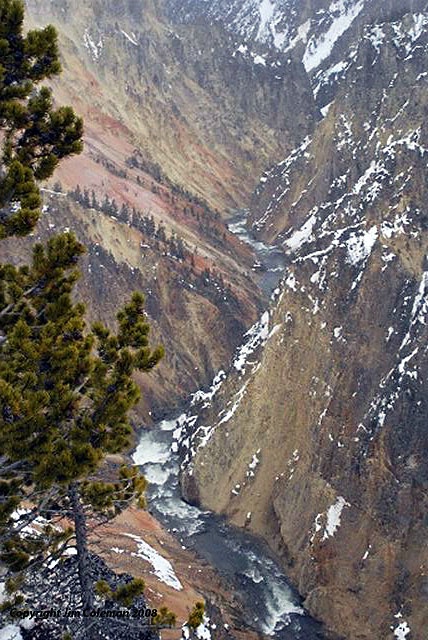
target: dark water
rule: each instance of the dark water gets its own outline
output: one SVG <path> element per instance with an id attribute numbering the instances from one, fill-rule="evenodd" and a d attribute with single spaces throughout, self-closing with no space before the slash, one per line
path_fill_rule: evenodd
<path id="1" fill-rule="evenodd" d="M 261 541 L 244 531 L 233 527 L 217 516 L 189 505 L 182 500 L 178 481 L 179 467 L 178 456 L 171 449 L 176 420 L 164 420 L 151 430 L 144 430 L 134 457 L 135 464 L 140 465 L 150 484 L 148 496 L 150 510 L 162 524 L 180 540 L 183 546 L 194 549 L 225 577 L 244 606 L 246 625 L 267 634 L 278 640 L 319 640 L 324 638 L 320 625 L 309 617 L 302 608 L 299 596 L 289 585 L 279 565 L 267 547 Z M 251 238 L 245 227 L 246 212 L 240 212 L 229 221 L 229 229 L 256 250 L 257 258 L 254 268 L 260 285 L 266 294 L 270 295 L 278 284 L 285 266 L 285 257 L 277 247 L 269 247 Z"/>
<path id="2" fill-rule="evenodd" d="M 189 505 L 182 500 L 178 480 L 179 463 L 177 455 L 171 451 L 176 420 L 162 421 L 153 429 L 143 431 L 139 445 L 134 455 L 134 461 L 140 465 L 150 484 L 148 498 L 150 510 L 161 523 L 178 538 L 183 546 L 193 549 L 224 576 L 244 605 L 246 624 L 279 640 L 317 640 L 323 638 L 321 627 L 304 612 L 297 593 L 290 587 L 277 562 L 266 546 L 261 541 L 244 531 L 231 526 L 218 516 Z"/>
<path id="3" fill-rule="evenodd" d="M 286 261 L 284 253 L 279 247 L 273 246 L 269 246 L 251 237 L 246 227 L 246 223 L 247 211 L 241 211 L 228 220 L 228 229 L 244 242 L 252 246 L 258 256 L 253 267 L 259 286 L 266 294 L 270 295 L 278 284 L 282 276 L 285 266 Z"/>

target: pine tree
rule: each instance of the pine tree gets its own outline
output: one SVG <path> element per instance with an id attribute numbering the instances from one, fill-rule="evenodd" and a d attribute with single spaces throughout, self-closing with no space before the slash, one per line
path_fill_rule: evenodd
<path id="1" fill-rule="evenodd" d="M 205 606 L 203 602 L 197 601 L 189 615 L 187 622 L 183 627 L 182 637 L 187 639 L 192 638 L 199 638 L 200 636 L 197 632 L 198 627 L 204 622 Z"/>
<path id="2" fill-rule="evenodd" d="M 161 224 L 160 224 L 157 229 L 155 237 L 156 237 L 156 239 L 162 242 L 166 242 L 166 232 L 165 227 Z"/>
<path id="3" fill-rule="evenodd" d="M 189 615 L 188 622 L 188 626 L 193 630 L 197 629 L 203 622 L 205 607 L 203 602 L 196 602 L 194 607 Z"/>
<path id="4" fill-rule="evenodd" d="M 71 198 L 80 204 L 83 202 L 83 196 L 81 188 L 79 184 L 77 184 L 74 190 L 71 190 L 68 194 Z"/>
<path id="5" fill-rule="evenodd" d="M 166 607 L 161 607 L 159 611 L 157 616 L 153 619 L 153 624 L 159 628 L 168 627 L 174 627 L 176 623 L 176 615 Z"/>
<path id="6" fill-rule="evenodd" d="M 99 205 L 97 201 L 96 195 L 94 190 L 92 188 L 91 195 L 91 208 L 97 210 L 99 209 Z"/>
<path id="7" fill-rule="evenodd" d="M 142 505 L 146 482 L 135 468 L 122 467 L 115 481 L 105 483 L 100 473 L 106 455 L 123 451 L 130 443 L 132 432 L 127 413 L 139 399 L 140 390 L 131 377 L 134 370 L 147 371 L 153 368 L 163 355 L 163 348 L 151 349 L 148 341 L 149 328 L 143 311 L 144 297 L 136 293 L 117 315 L 118 331 L 114 335 L 100 322 L 89 328 L 85 325 L 83 304 L 73 303 L 71 294 L 78 275 L 75 265 L 84 248 L 70 232 L 50 239 L 46 247 L 35 245 L 32 264 L 18 269 L 8 264 L 0 267 L 0 452 L 0 526 L 1 560 L 21 578 L 47 557 L 61 557 L 68 542 L 75 536 L 82 607 L 93 610 L 95 599 L 95 587 L 88 544 L 88 523 L 98 515 L 108 520 L 136 500 Z M 36 536 L 21 536 L 20 532 L 42 516 L 47 520 Z M 59 533 L 56 525 L 65 516 L 73 522 L 73 528 Z M 31 506 L 16 517 L 16 509 L 23 503 Z M 98 637 L 94 627 L 88 637 Z"/>
<path id="8" fill-rule="evenodd" d="M 86 188 L 85 187 L 83 194 L 83 207 L 89 209 L 91 205 L 89 190 Z"/>
<path id="9" fill-rule="evenodd" d="M 118 214 L 118 207 L 116 202 L 113 198 L 110 205 L 110 215 L 117 216 Z"/>
<path id="10" fill-rule="evenodd" d="M 70 107 L 53 108 L 51 91 L 45 87 L 37 88 L 38 83 L 61 72 L 56 30 L 51 26 L 23 34 L 24 6 L 23 0 L 0 0 L 0 128 L 4 136 L 0 168 L 0 239 L 12 235 L 26 235 L 33 229 L 39 217 L 41 200 L 37 182 L 50 177 L 61 159 L 72 154 L 81 153 L 83 124 Z"/>
<path id="11" fill-rule="evenodd" d="M 129 206 L 127 203 L 123 203 L 120 212 L 119 216 L 120 220 L 121 220 L 129 224 L 133 223 L 132 222 L 131 214 Z"/>
<path id="12" fill-rule="evenodd" d="M 62 559 L 67 546 L 75 540 L 78 587 L 81 605 L 89 609 L 94 607 L 96 575 L 88 545 L 88 530 L 94 519 L 109 519 L 135 501 L 143 505 L 146 482 L 136 468 L 123 466 L 109 482 L 104 482 L 103 467 L 107 454 L 120 452 L 129 446 L 132 432 L 127 412 L 138 400 L 140 391 L 132 377 L 134 370 L 147 371 L 155 366 L 164 353 L 162 347 L 152 349 L 149 344 L 149 328 L 143 311 L 144 297 L 137 292 L 117 316 L 118 329 L 115 335 L 100 323 L 87 327 L 84 306 L 73 301 L 73 288 L 79 276 L 76 265 L 84 249 L 72 233 L 66 233 L 50 239 L 46 246 L 35 245 L 31 264 L 24 266 L 0 265 L 0 560 L 8 569 L 7 591 L 11 598 L 1 608 L 22 602 L 26 577 Z M 51 26 L 23 34 L 24 6 L 22 0 L 0 0 L 0 125 L 2 148 L 0 163 L 0 237 L 29 234 L 37 222 L 41 202 L 38 182 L 50 176 L 62 158 L 81 151 L 82 122 L 69 106 L 53 110 L 51 91 L 44 87 L 36 88 L 39 82 L 60 73 L 56 31 Z M 112 590 L 112 599 L 128 603 L 143 590 L 143 581 L 133 580 Z M 84 619 L 84 630 L 78 634 L 88 640 L 102 636 L 95 623 Z M 78 186 L 75 195 L 83 197 Z"/>
<path id="13" fill-rule="evenodd" d="M 103 202 L 101 206 L 101 211 L 106 214 L 108 215 L 110 214 L 111 206 L 109 198 L 107 194 L 106 194 L 104 198 Z"/>

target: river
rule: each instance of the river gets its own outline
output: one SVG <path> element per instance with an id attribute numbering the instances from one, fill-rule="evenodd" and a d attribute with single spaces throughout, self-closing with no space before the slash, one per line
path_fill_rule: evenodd
<path id="1" fill-rule="evenodd" d="M 246 219 L 249 212 L 241 211 L 228 220 L 228 226 L 229 230 L 244 242 L 253 247 L 257 256 L 257 261 L 254 266 L 257 276 L 258 284 L 264 293 L 270 295 L 278 284 L 282 276 L 285 266 L 286 259 L 283 251 L 279 248 L 275 246 L 269 246 L 251 237 L 246 226 Z"/>
<path id="2" fill-rule="evenodd" d="M 320 625 L 308 616 L 302 607 L 298 594 L 291 588 L 278 563 L 265 544 L 245 531 L 231 526 L 222 518 L 210 512 L 203 511 L 184 502 L 180 494 L 179 479 L 179 460 L 172 448 L 176 419 L 162 421 L 152 429 L 143 429 L 138 446 L 134 454 L 134 462 L 140 466 L 150 484 L 147 496 L 150 510 L 161 523 L 178 538 L 183 546 L 193 549 L 204 558 L 225 577 L 244 606 L 245 620 L 249 627 L 266 634 L 277 640 L 319 640 L 324 638 Z M 278 248 L 266 246 L 250 237 L 245 227 L 246 213 L 241 211 L 229 221 L 229 229 L 244 241 L 253 246 L 257 255 L 257 262 L 254 266 L 261 286 L 266 294 L 271 294 L 278 284 L 285 265 L 285 256 Z"/>

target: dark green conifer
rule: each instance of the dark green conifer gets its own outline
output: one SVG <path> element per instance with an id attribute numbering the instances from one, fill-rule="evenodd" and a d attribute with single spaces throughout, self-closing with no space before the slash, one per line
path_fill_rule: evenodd
<path id="1" fill-rule="evenodd" d="M 41 200 L 37 182 L 50 177 L 61 159 L 72 154 L 80 153 L 82 149 L 83 122 L 70 107 L 53 108 L 51 91 L 45 87 L 37 88 L 38 83 L 61 72 L 56 30 L 51 26 L 23 34 L 24 6 L 23 0 L 0 0 L 0 128 L 4 136 L 0 167 L 0 239 L 12 235 L 26 235 L 33 229 L 39 217 Z"/>
<path id="2" fill-rule="evenodd" d="M 149 327 L 143 309 L 144 297 L 136 292 L 130 302 L 117 314 L 118 330 L 115 335 L 99 322 L 89 329 L 85 322 L 83 305 L 73 302 L 71 294 L 78 275 L 75 265 L 84 248 L 70 232 L 50 239 L 46 247 L 35 245 L 32 265 L 19 268 L 8 265 L 0 267 L 0 452 L 0 530 L 1 558 L 9 567 L 10 571 L 21 575 L 45 558 L 47 553 L 60 556 L 68 539 L 75 536 L 82 603 L 85 608 L 94 608 L 95 594 L 88 543 L 88 526 L 99 515 L 108 520 L 136 500 L 143 506 L 146 483 L 136 468 L 122 466 L 115 481 L 103 482 L 100 472 L 107 454 L 120 452 L 129 446 L 132 432 L 127 413 L 139 399 L 140 391 L 132 376 L 134 370 L 147 371 L 153 368 L 163 355 L 163 348 L 152 349 L 149 344 Z M 32 524 L 41 515 L 47 519 L 37 536 L 20 536 L 22 529 Z M 59 531 L 53 526 L 65 516 L 73 522 L 73 530 Z M 122 594 L 126 602 L 142 586 L 132 582 Z M 16 518 L 16 510 L 23 502 L 31 506 Z"/>
<path id="3" fill-rule="evenodd" d="M 204 614 L 205 610 L 205 606 L 203 602 L 198 601 L 195 604 L 189 616 L 187 625 L 193 630 L 197 629 L 203 622 Z"/>
<path id="4" fill-rule="evenodd" d="M 96 196 L 95 192 L 92 188 L 91 195 L 91 208 L 98 210 L 99 206 Z"/>
<path id="5" fill-rule="evenodd" d="M 50 239 L 46 246 L 36 244 L 31 264 L 24 266 L 0 265 L 0 559 L 9 570 L 6 588 L 10 600 L 2 604 L 2 611 L 23 601 L 18 589 L 23 589 L 28 573 L 60 558 L 72 539 L 77 553 L 78 583 L 82 607 L 93 608 L 95 601 L 95 581 L 88 541 L 89 528 L 97 518 L 105 521 L 135 501 L 143 505 L 146 482 L 136 468 L 123 467 L 106 483 L 102 472 L 107 454 L 120 452 L 129 446 L 132 432 L 127 413 L 139 399 L 139 389 L 132 377 L 134 370 L 147 371 L 155 366 L 164 353 L 162 347 L 152 349 L 149 344 L 149 327 L 143 310 L 144 298 L 138 292 L 118 314 L 118 330 L 115 335 L 100 323 L 88 328 L 85 319 L 85 307 L 73 301 L 72 292 L 79 275 L 76 265 L 84 249 L 71 232 Z M 69 107 L 53 108 L 51 92 L 46 87 L 36 88 L 39 82 L 60 72 L 56 31 L 50 26 L 23 34 L 24 5 L 22 0 L 0 0 L 0 124 L 2 151 L 0 162 L 0 238 L 29 233 L 37 222 L 41 200 L 37 182 L 51 176 L 61 158 L 81 151 L 82 122 Z M 128 603 L 143 590 L 142 580 L 134 580 L 112 592 L 113 599 L 120 603 Z M 99 636 L 92 622 L 84 631 L 86 640 Z M 75 195 L 89 201 L 89 193 L 77 187 Z"/>
<path id="6" fill-rule="evenodd" d="M 153 624 L 158 628 L 169 627 L 174 627 L 176 623 L 176 615 L 166 607 L 161 607 L 156 615 L 153 620 Z"/>

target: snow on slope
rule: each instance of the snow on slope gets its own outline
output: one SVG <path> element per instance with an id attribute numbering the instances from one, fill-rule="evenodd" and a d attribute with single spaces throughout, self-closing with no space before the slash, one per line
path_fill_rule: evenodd
<path id="1" fill-rule="evenodd" d="M 147 543 L 141 538 L 141 537 L 131 534 L 123 534 L 135 541 L 137 545 L 137 553 L 131 552 L 131 556 L 139 557 L 151 564 L 153 568 L 153 572 L 159 580 L 176 590 L 182 590 L 182 585 L 176 575 L 170 562 L 159 554 L 156 550 Z M 114 546 L 111 550 L 115 553 L 121 554 L 126 552 L 122 549 Z"/>
<path id="2" fill-rule="evenodd" d="M 174 442 L 172 449 L 176 452 L 180 446 L 184 455 L 183 466 L 189 466 L 198 449 L 205 447 L 213 435 L 217 428 L 227 424 L 232 418 L 238 409 L 246 394 L 248 380 L 241 385 L 233 397 L 219 414 L 215 423 L 209 426 L 199 425 L 195 431 L 194 426 L 198 419 L 198 413 L 211 406 L 228 376 L 224 371 L 220 371 L 214 378 L 209 391 L 197 391 L 193 396 L 189 411 L 178 418 L 176 422 L 177 427 L 173 434 Z M 269 331 L 270 315 L 267 310 L 256 323 L 245 333 L 243 343 L 237 350 L 231 368 L 241 379 L 249 369 L 251 375 L 256 372 L 259 364 L 256 360 L 251 359 L 273 334 Z"/>
<path id="3" fill-rule="evenodd" d="M 321 0 L 308 6 L 300 0 L 214 0 L 209 2 L 197 0 L 169 0 L 169 6 L 173 8 L 173 14 L 184 20 L 191 21 L 197 15 L 220 21 L 228 28 L 250 42 L 254 40 L 263 45 L 270 45 L 283 52 L 292 52 L 296 47 L 300 47 L 303 62 L 308 72 L 312 72 L 331 54 L 334 46 L 339 39 L 350 27 L 366 5 L 367 0 Z"/>
<path id="4" fill-rule="evenodd" d="M 363 9 L 364 5 L 364 0 L 359 0 L 355 5 L 347 6 L 346 0 L 337 0 L 330 7 L 329 12 L 332 17 L 332 22 L 327 31 L 318 36 L 312 36 L 307 45 L 303 59 L 304 65 L 308 73 L 320 66 L 321 63 L 331 55 L 334 45 L 338 40 L 350 27 L 355 19 Z"/>
<path id="5" fill-rule="evenodd" d="M 425 199 L 416 197 L 425 182 L 428 153 L 425 124 L 418 110 L 418 97 L 427 78 L 418 71 L 425 66 L 423 56 L 428 54 L 427 34 L 428 14 L 415 14 L 399 21 L 366 27 L 359 42 L 336 69 L 347 92 L 340 113 L 326 113 L 329 136 L 333 143 L 335 172 L 328 191 L 314 181 L 319 164 L 316 142 L 309 139 L 264 176 L 258 194 L 269 193 L 253 224 L 254 229 L 261 231 L 277 224 L 285 212 L 306 211 L 295 228 L 284 222 L 284 231 L 279 236 L 298 269 L 304 264 L 314 290 L 307 294 L 312 315 L 325 305 L 323 299 L 335 277 L 350 282 L 348 295 L 357 294 L 365 273 L 374 259 L 380 260 L 382 274 L 400 261 L 394 246 L 403 242 L 399 237 L 422 241 L 426 208 Z M 357 431 L 373 434 L 384 426 L 397 405 L 409 379 L 421 384 L 421 373 L 423 333 L 428 321 L 428 275 L 426 271 L 403 299 L 408 304 L 400 324 L 398 313 L 391 321 L 386 341 L 402 332 L 394 365 L 380 382 L 379 387 Z M 372 112 L 364 105 L 355 105 L 356 94 L 352 96 L 348 76 L 364 69 L 364 64 L 369 65 L 375 78 L 379 68 L 383 70 L 383 83 L 376 87 L 382 107 L 380 114 L 373 96 Z M 390 79 L 386 75 L 382 61 L 386 56 L 400 64 L 401 77 L 392 64 Z M 346 343 L 346 330 L 339 326 L 332 331 L 334 338 Z M 327 86 L 332 76 L 330 69 L 316 76 L 317 81 Z M 284 283 L 293 291 L 299 293 L 296 275 Z M 305 210 L 303 199 L 306 192 L 309 204 L 316 200 L 317 205 Z M 301 179 L 305 174 L 307 183 Z"/>
<path id="6" fill-rule="evenodd" d="M 266 31 L 271 29 L 271 23 L 275 13 L 275 3 L 271 0 L 261 0 L 259 7 L 260 19 L 260 23 L 258 32 L 257 37 L 260 38 L 266 33 Z"/>
<path id="7" fill-rule="evenodd" d="M 1 629 L 0 630 L 0 640 L 22 640 L 22 635 L 21 635 L 19 627 L 15 625 L 7 625 L 7 626 Z"/>

